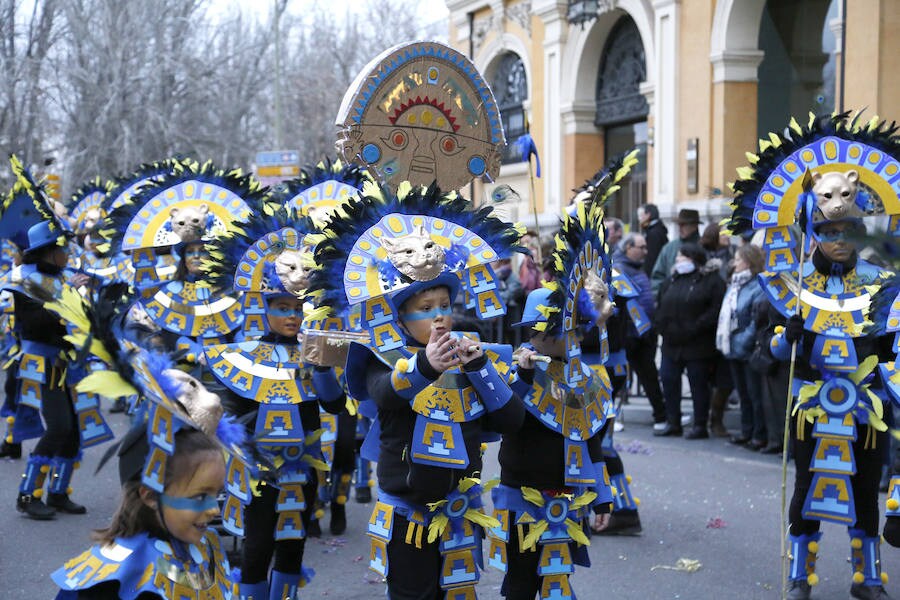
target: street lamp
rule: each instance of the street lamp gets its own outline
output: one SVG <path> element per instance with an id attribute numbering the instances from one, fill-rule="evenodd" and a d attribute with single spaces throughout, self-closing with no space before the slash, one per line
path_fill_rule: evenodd
<path id="1" fill-rule="evenodd" d="M 597 18 L 599 10 L 599 0 L 568 0 L 567 21 L 571 24 L 577 24 L 584 28 L 585 24 Z"/>

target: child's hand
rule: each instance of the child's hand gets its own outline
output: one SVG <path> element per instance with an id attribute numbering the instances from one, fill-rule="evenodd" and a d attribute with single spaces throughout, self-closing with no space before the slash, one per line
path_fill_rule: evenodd
<path id="1" fill-rule="evenodd" d="M 522 346 L 515 351 L 514 357 L 519 367 L 523 369 L 535 369 L 536 358 L 538 354 L 535 350 L 524 346 Z"/>
<path id="2" fill-rule="evenodd" d="M 596 514 L 591 525 L 591 529 L 595 532 L 599 533 L 608 527 L 609 522 L 610 518 L 610 513 L 604 513 L 600 514 Z"/>
<path id="3" fill-rule="evenodd" d="M 456 353 L 456 344 L 449 331 L 441 331 L 437 329 L 432 329 L 430 335 L 428 343 L 425 348 L 426 357 L 431 366 L 437 371 L 441 373 L 459 364 L 459 360 Z"/>
<path id="4" fill-rule="evenodd" d="M 462 337 L 457 340 L 458 344 L 458 350 L 457 355 L 460 361 L 463 365 L 467 364 L 473 360 L 478 358 L 484 354 L 484 352 L 479 342 L 478 342 L 466 337 Z"/>

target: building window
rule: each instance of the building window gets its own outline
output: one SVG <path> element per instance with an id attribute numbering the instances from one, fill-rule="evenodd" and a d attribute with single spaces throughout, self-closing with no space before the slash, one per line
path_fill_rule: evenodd
<path id="1" fill-rule="evenodd" d="M 624 16 L 618 20 L 608 36 L 602 57 L 597 85 L 595 125 L 602 126 L 645 119 L 650 110 L 645 97 L 640 92 L 639 87 L 646 77 L 646 66 L 642 39 L 635 23 L 630 17 Z"/>
<path id="2" fill-rule="evenodd" d="M 770 131 L 782 131 L 792 116 L 802 120 L 809 111 L 818 114 L 829 114 L 836 108 L 835 87 L 836 40 L 828 22 L 838 17 L 838 2 L 834 0 L 768 0 L 761 17 L 759 36 L 759 48 L 765 53 L 758 69 L 757 103 L 758 107 L 757 129 L 760 138 L 764 139 Z"/>
<path id="3" fill-rule="evenodd" d="M 501 116 L 507 142 L 507 146 L 501 159 L 503 164 L 514 163 L 522 160 L 515 143 L 520 136 L 526 133 L 527 121 L 524 104 L 528 97 L 528 85 L 525 67 L 519 56 L 511 52 L 507 52 L 500 57 L 492 81 L 492 88 Z"/>

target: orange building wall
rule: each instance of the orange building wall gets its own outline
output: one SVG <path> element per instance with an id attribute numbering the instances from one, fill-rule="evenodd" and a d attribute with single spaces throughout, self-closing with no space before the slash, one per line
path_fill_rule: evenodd
<path id="1" fill-rule="evenodd" d="M 681 4 L 679 22 L 679 43 L 678 124 L 675 167 L 677 176 L 676 201 L 695 199 L 705 197 L 711 182 L 712 129 L 711 121 L 712 113 L 712 69 L 709 58 L 710 50 L 709 39 L 713 17 L 714 3 L 709 0 L 686 0 Z M 685 157 L 688 138 L 699 138 L 698 171 L 698 192 L 692 195 L 687 193 L 687 166 Z"/>

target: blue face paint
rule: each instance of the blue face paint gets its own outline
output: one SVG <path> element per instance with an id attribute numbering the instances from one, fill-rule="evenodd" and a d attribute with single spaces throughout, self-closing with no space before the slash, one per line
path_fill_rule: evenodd
<path id="1" fill-rule="evenodd" d="M 818 237 L 820 241 L 827 242 L 835 242 L 848 239 L 852 236 L 853 232 L 844 230 L 831 230 L 827 231 L 820 231 L 816 233 L 816 237 Z"/>
<path id="2" fill-rule="evenodd" d="M 452 309 L 449 307 L 445 308 L 437 308 L 427 311 L 409 312 L 401 314 L 401 320 L 408 321 L 433 320 L 439 316 L 448 316 L 452 315 Z"/>
<path id="3" fill-rule="evenodd" d="M 205 494 L 199 496 L 189 497 L 181 497 L 169 496 L 165 494 L 159 494 L 159 501 L 161 505 L 177 510 L 186 510 L 196 512 L 204 512 L 214 509 L 218 509 L 218 503 L 216 497 Z"/>
<path id="4" fill-rule="evenodd" d="M 302 307 L 296 308 L 274 307 L 269 307 L 267 313 L 269 316 L 278 317 L 288 317 L 295 316 L 301 319 L 303 318 L 303 311 Z"/>
<path id="5" fill-rule="evenodd" d="M 208 256 L 208 252 L 202 248 L 198 250 L 190 250 L 185 252 L 185 258 L 203 258 Z"/>

